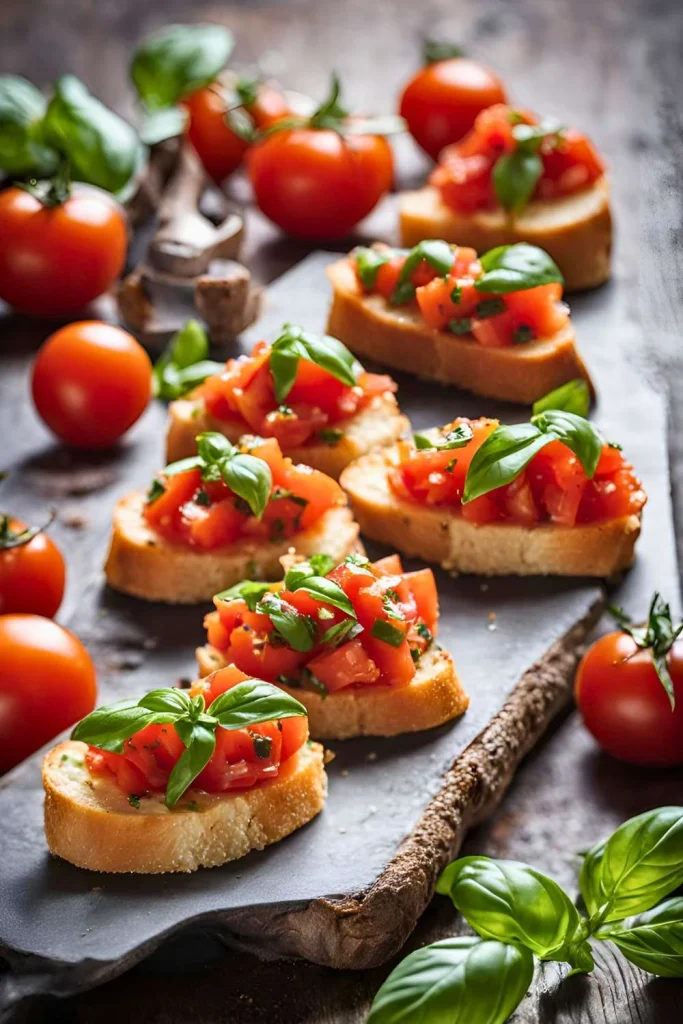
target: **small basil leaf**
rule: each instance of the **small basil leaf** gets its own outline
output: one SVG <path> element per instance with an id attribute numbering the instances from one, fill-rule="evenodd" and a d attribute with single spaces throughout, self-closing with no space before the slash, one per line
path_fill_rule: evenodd
<path id="1" fill-rule="evenodd" d="M 225 27 L 215 24 L 201 23 L 184 25 L 172 25 L 146 38 L 134 53 L 130 71 L 133 82 L 142 101 L 152 111 L 171 106 L 186 96 L 213 81 L 224 67 L 232 51 L 233 45 L 233 36 Z"/>
<path id="2" fill-rule="evenodd" d="M 332 626 L 323 633 L 320 639 L 321 644 L 336 647 L 346 642 L 350 641 L 363 632 L 363 627 L 357 620 L 349 618 Z"/>
<path id="3" fill-rule="evenodd" d="M 464 504 L 499 487 L 509 484 L 518 476 L 536 454 L 555 438 L 550 433 L 543 433 L 531 423 L 508 426 L 499 426 L 476 451 L 467 472 L 462 502 Z"/>
<path id="4" fill-rule="evenodd" d="M 560 410 L 572 413 L 578 416 L 587 417 L 590 405 L 590 390 L 585 379 L 579 378 L 570 381 L 545 395 L 534 403 L 532 410 L 534 416 L 549 410 Z"/>
<path id="5" fill-rule="evenodd" d="M 405 638 L 405 632 L 399 629 L 386 620 L 376 618 L 370 630 L 372 636 L 382 641 L 395 648 L 400 647 Z"/>
<path id="6" fill-rule="evenodd" d="M 281 404 L 286 399 L 295 383 L 300 355 L 291 348 L 273 346 L 269 362 L 276 400 Z"/>
<path id="7" fill-rule="evenodd" d="M 164 476 L 169 477 L 177 475 L 181 473 L 203 468 L 204 464 L 204 460 L 199 456 L 192 456 L 167 465 L 162 471 Z"/>
<path id="8" fill-rule="evenodd" d="M 261 517 L 268 503 L 272 487 L 272 475 L 269 465 L 263 460 L 251 455 L 239 453 L 221 461 L 221 474 L 225 482 L 234 493 L 245 500 L 256 518 Z"/>
<path id="9" fill-rule="evenodd" d="M 264 596 L 263 600 L 256 606 L 256 612 L 269 616 L 277 633 L 286 640 L 287 644 L 293 649 L 300 652 L 306 652 L 312 649 L 315 644 L 316 627 L 312 619 L 290 608 L 278 597 L 271 593 Z"/>
<path id="10" fill-rule="evenodd" d="M 139 167 L 142 157 L 142 148 L 136 132 L 129 124 L 95 98 L 77 78 L 71 75 L 64 75 L 57 82 L 45 116 L 44 126 L 46 140 L 68 158 L 72 178 L 98 186 L 112 193 L 120 193 L 131 180 Z"/>
<path id="11" fill-rule="evenodd" d="M 324 577 L 311 576 L 294 581 L 290 579 L 289 572 L 285 581 L 285 588 L 291 591 L 302 590 L 312 595 L 315 599 L 334 606 L 355 619 L 356 614 L 350 599 L 338 584 Z"/>
<path id="12" fill-rule="evenodd" d="M 271 346 L 270 365 L 277 401 L 281 403 L 285 400 L 295 382 L 299 358 L 307 359 L 317 365 L 348 386 L 354 386 L 358 376 L 362 369 L 354 357 L 342 343 L 333 337 L 316 335 L 292 325 L 286 325 L 282 333 Z"/>
<path id="13" fill-rule="evenodd" d="M 442 450 L 448 450 L 455 449 L 466 446 L 473 439 L 473 433 L 471 427 L 467 424 L 463 423 L 445 432 L 441 431 L 438 436 L 432 437 L 427 435 L 415 434 L 414 439 L 415 446 L 419 450 L 427 450 L 431 449 Z"/>
<path id="14" fill-rule="evenodd" d="M 512 129 L 512 134 L 517 144 L 517 149 L 527 153 L 537 153 L 545 141 L 556 143 L 558 137 L 562 130 L 562 126 L 558 122 L 547 120 L 537 125 L 522 123 L 514 125 Z"/>
<path id="15" fill-rule="evenodd" d="M 205 432 L 198 435 L 196 439 L 198 455 L 204 462 L 208 464 L 217 462 L 227 457 L 231 457 L 236 451 L 235 447 L 231 443 L 225 436 L 217 432 Z"/>
<path id="16" fill-rule="evenodd" d="M 600 933 L 600 937 L 610 939 L 630 962 L 644 970 L 656 975 L 666 977 L 683 977 L 683 897 L 666 900 L 658 906 L 611 929 Z"/>
<path id="17" fill-rule="evenodd" d="M 448 243 L 442 240 L 427 239 L 422 241 L 409 251 L 399 277 L 399 284 L 407 281 L 423 261 L 433 268 L 442 276 L 448 276 L 454 264 L 454 254 L 453 247 Z"/>
<path id="18" fill-rule="evenodd" d="M 482 255 L 480 261 L 483 272 L 475 282 L 475 288 L 480 291 L 493 294 L 503 294 L 527 289 L 551 283 L 565 283 L 560 270 L 548 254 L 543 250 L 527 243 L 518 243 L 496 247 Z"/>
<path id="19" fill-rule="evenodd" d="M 138 703 L 140 707 L 157 712 L 164 712 L 168 711 L 174 714 L 188 714 L 191 707 L 191 700 L 186 692 L 177 688 L 165 688 L 152 691 L 145 695 Z"/>
<path id="20" fill-rule="evenodd" d="M 97 709 L 83 719 L 76 725 L 71 734 L 72 740 L 80 740 L 105 751 L 120 752 L 123 748 L 124 741 L 138 731 L 151 724 L 162 724 L 173 722 L 179 717 L 176 712 L 157 712 L 140 707 L 137 701 L 126 700 Z"/>
<path id="21" fill-rule="evenodd" d="M 683 807 L 667 806 L 644 813 L 628 820 L 617 829 L 609 839 L 594 846 L 584 858 L 580 875 L 580 889 L 589 914 L 603 925 L 648 910 L 683 883 Z"/>
<path id="22" fill-rule="evenodd" d="M 519 214 L 526 207 L 543 172 L 543 162 L 538 154 L 519 147 L 512 152 L 502 155 L 495 163 L 492 173 L 492 180 L 497 199 L 506 211 Z"/>
<path id="23" fill-rule="evenodd" d="M 308 559 L 308 563 L 314 571 L 315 576 L 326 576 L 334 569 L 336 562 L 333 557 L 325 553 L 318 553 L 313 555 Z"/>
<path id="24" fill-rule="evenodd" d="M 576 967 L 574 949 L 578 939 L 582 939 L 581 919 L 571 899 L 555 881 L 523 863 L 506 860 L 495 860 L 482 856 L 469 856 L 454 861 L 443 872 L 437 883 L 437 892 L 448 895 L 473 929 L 484 938 L 523 945 L 542 960 L 566 961 Z"/>
<path id="25" fill-rule="evenodd" d="M 358 275 L 365 289 L 371 290 L 375 286 L 379 269 L 393 258 L 394 250 L 383 250 L 379 251 L 369 247 L 357 247 L 353 254 Z"/>
<path id="26" fill-rule="evenodd" d="M 492 941 L 482 941 L 472 936 L 446 939 L 421 948 L 409 955 L 393 970 L 376 995 L 366 1024 L 504 1024 L 525 996 L 532 981 L 534 966 L 533 956 L 527 949 Z"/>
<path id="27" fill-rule="evenodd" d="M 151 147 L 163 141 L 183 135 L 188 121 L 188 116 L 186 111 L 180 107 L 170 106 L 155 111 L 145 112 L 140 129 L 140 137 L 144 144 Z"/>
<path id="28" fill-rule="evenodd" d="M 167 349 L 153 367 L 153 390 L 156 397 L 169 401 L 182 396 L 209 376 L 224 371 L 224 364 L 208 360 L 209 340 L 205 330 L 199 321 L 191 319 L 173 337 Z"/>
<path id="29" fill-rule="evenodd" d="M 168 808 L 173 807 L 204 768 L 214 753 L 216 742 L 215 725 L 209 725 L 195 720 L 188 732 L 183 729 L 184 735 L 181 736 L 186 748 L 172 769 L 168 780 L 165 799 L 165 803 Z"/>
<path id="30" fill-rule="evenodd" d="M 602 452 L 603 440 L 596 428 L 582 416 L 560 410 L 550 409 L 532 417 L 532 424 L 544 432 L 549 433 L 568 447 L 579 459 L 588 478 L 593 477 Z"/>
<path id="31" fill-rule="evenodd" d="M 208 714 L 216 718 L 222 727 L 231 730 L 244 728 L 261 722 L 308 715 L 304 705 L 275 685 L 262 681 L 253 679 L 238 684 L 217 697 L 208 708 Z"/>
<path id="32" fill-rule="evenodd" d="M 58 154 L 45 143 L 43 136 L 43 119 L 47 105 L 42 93 L 31 83 L 23 77 L 8 74 L 0 76 L 0 169 L 8 176 L 29 174 L 36 177 L 43 177 L 54 172 L 58 163 Z"/>
<path id="33" fill-rule="evenodd" d="M 225 590 L 215 596 L 214 600 L 218 600 L 229 601 L 239 599 L 243 600 L 251 612 L 254 612 L 257 604 L 261 601 L 265 594 L 269 592 L 272 584 L 265 582 L 261 582 L 249 580 L 245 580 Z"/>

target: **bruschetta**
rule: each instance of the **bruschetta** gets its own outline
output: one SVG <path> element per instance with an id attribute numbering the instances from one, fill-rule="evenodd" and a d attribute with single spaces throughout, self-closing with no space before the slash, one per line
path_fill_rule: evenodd
<path id="1" fill-rule="evenodd" d="M 195 435 L 207 431 L 218 431 L 234 442 L 245 432 L 277 439 L 284 453 L 296 461 L 312 466 L 337 480 L 344 466 L 372 448 L 393 443 L 409 429 L 408 421 L 400 412 L 395 398 L 396 386 L 389 376 L 366 373 L 345 346 L 335 338 L 315 335 L 288 324 L 272 345 L 259 341 L 251 355 L 229 360 L 223 374 L 211 376 L 187 397 L 170 403 L 167 442 L 167 460 L 173 462 L 195 453 Z"/>
<path id="2" fill-rule="evenodd" d="M 303 557 L 323 550 L 338 560 L 358 548 L 358 530 L 339 484 L 318 470 L 296 464 L 283 455 L 276 440 L 244 436 L 236 447 L 221 434 L 207 433 L 197 437 L 198 454 L 169 465 L 156 476 L 148 493 L 132 492 L 116 505 L 105 574 L 111 588 L 151 601 L 174 603 L 209 602 L 215 593 L 249 576 L 274 580 L 282 576 L 281 560 L 290 550 Z"/>
<path id="3" fill-rule="evenodd" d="M 630 566 L 641 525 L 641 512 L 646 500 L 640 481 L 616 445 L 606 444 L 594 426 L 577 414 L 552 409 L 534 416 L 530 423 L 502 426 L 494 419 L 458 419 L 444 427 L 357 460 L 341 476 L 363 534 L 452 571 L 488 575 L 557 575 L 609 577 Z"/>
<path id="4" fill-rule="evenodd" d="M 438 597 L 431 569 L 405 573 L 397 554 L 374 563 L 355 553 L 338 564 L 322 554 L 292 566 L 282 584 L 270 585 L 247 580 L 213 599 L 217 609 L 205 618 L 208 643 L 197 651 L 200 675 L 208 680 L 194 685 L 190 693 L 210 701 L 215 697 L 214 670 L 230 663 L 276 683 L 306 706 L 312 735 L 319 739 L 344 739 L 361 735 L 388 736 L 436 727 L 462 714 L 470 703 L 456 672 L 451 655 L 437 646 Z"/>
<path id="5" fill-rule="evenodd" d="M 586 136 L 573 129 L 543 120 L 531 112 L 499 104 L 485 110 L 478 116 L 471 132 L 461 141 L 444 149 L 426 187 L 403 194 L 400 209 L 400 232 L 403 245 L 411 247 L 423 239 L 442 238 L 483 251 L 499 246 L 525 241 L 544 248 L 561 268 L 568 291 L 597 287 L 609 278 L 612 236 L 609 188 L 602 159 Z"/>
<path id="6" fill-rule="evenodd" d="M 155 690 L 139 701 L 126 701 L 94 711 L 77 725 L 70 740 L 60 743 L 44 757 L 42 773 L 45 792 L 45 832 L 50 852 L 81 868 L 104 872 L 149 874 L 190 871 L 224 864 L 282 839 L 315 817 L 323 808 L 327 789 L 322 747 L 309 741 L 305 707 L 280 689 L 229 667 L 216 674 L 213 682 L 216 698 L 209 707 L 178 689 Z"/>
<path id="7" fill-rule="evenodd" d="M 372 248 L 360 247 L 327 269 L 334 291 L 327 329 L 355 353 L 421 377 L 453 385 L 483 396 L 529 404 L 569 380 L 582 377 L 590 383 L 589 374 L 577 350 L 568 308 L 562 301 L 562 277 L 556 265 L 544 251 L 527 244 L 506 246 L 477 258 L 475 250 L 456 246 L 442 240 L 428 239 L 407 252 L 376 243 Z"/>

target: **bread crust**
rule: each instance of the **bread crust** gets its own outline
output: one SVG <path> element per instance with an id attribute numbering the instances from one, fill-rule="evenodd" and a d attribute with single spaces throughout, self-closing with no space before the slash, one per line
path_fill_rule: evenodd
<path id="1" fill-rule="evenodd" d="M 363 534 L 409 556 L 417 556 L 451 571 L 484 575 L 539 575 L 584 576 L 607 578 L 629 567 L 633 563 L 635 543 L 640 533 L 641 515 L 632 515 L 596 523 L 566 527 L 548 524 L 529 527 L 505 523 L 473 524 L 449 508 L 430 507 L 400 499 L 390 488 L 387 470 L 398 458 L 394 448 L 362 457 L 346 469 L 341 479 Z"/>
<path id="2" fill-rule="evenodd" d="M 469 697 L 459 680 L 451 654 L 435 645 L 421 657 L 414 679 L 404 687 L 368 686 L 338 691 L 326 697 L 301 688 L 280 687 L 307 707 L 311 735 L 318 739 L 345 739 L 360 736 L 391 736 L 433 728 L 463 714 L 469 705 Z M 204 677 L 226 664 L 224 657 L 215 647 L 208 645 L 197 649 L 200 677 Z"/>
<path id="3" fill-rule="evenodd" d="M 167 541 L 148 526 L 142 515 L 145 498 L 144 492 L 133 492 L 122 499 L 115 508 L 110 546 L 105 565 L 106 582 L 114 589 L 147 600 L 178 604 L 193 604 L 211 600 L 215 594 L 246 578 L 270 580 L 282 579 L 283 573 L 281 559 L 291 550 L 304 557 L 320 552 L 328 553 L 338 562 L 358 547 L 359 529 L 347 505 L 336 506 L 326 511 L 312 526 L 288 539 L 276 542 L 245 538 L 224 547 L 203 551 L 193 547 Z"/>
<path id="4" fill-rule="evenodd" d="M 43 760 L 42 775 L 45 792 L 45 831 L 50 852 L 79 867 L 102 872 L 153 874 L 172 872 L 192 872 L 201 867 L 216 867 L 278 841 L 315 817 L 323 808 L 328 784 L 323 765 L 323 748 L 318 744 L 305 745 L 283 765 L 276 779 L 241 793 L 209 794 L 195 790 L 187 791 L 172 811 L 165 807 L 162 794 L 140 797 L 140 807 L 131 806 L 127 795 L 109 778 L 91 775 L 82 762 L 88 745 L 68 740 L 49 751 Z"/>
<path id="5" fill-rule="evenodd" d="M 564 273 L 566 291 L 595 288 L 609 279 L 611 266 L 612 227 L 608 180 L 603 176 L 586 189 L 554 200 L 532 201 L 520 215 L 507 214 L 501 209 L 467 214 L 456 211 L 444 203 L 437 188 L 430 186 L 402 194 L 400 208 L 400 229 L 402 246 L 412 247 L 423 239 L 436 238 L 475 248 L 479 254 L 500 245 L 526 241 L 545 249 Z"/>
<path id="6" fill-rule="evenodd" d="M 374 398 L 367 407 L 340 425 L 344 432 L 342 438 L 334 443 L 316 443 L 282 450 L 295 462 L 308 465 L 338 480 L 342 471 L 349 463 L 374 447 L 392 444 L 410 429 L 409 419 L 400 413 L 395 396 L 388 392 Z M 245 432 L 244 427 L 231 421 L 216 419 L 207 412 L 203 399 L 191 395 L 170 403 L 166 445 L 166 458 L 168 463 L 196 454 L 196 436 L 205 431 L 218 431 L 235 443 Z"/>
<path id="7" fill-rule="evenodd" d="M 380 295 L 364 295 L 349 259 L 344 258 L 326 269 L 333 286 L 333 299 L 328 318 L 327 332 L 338 338 L 353 352 L 422 378 L 456 386 L 482 396 L 530 404 L 567 381 L 581 377 L 593 388 L 589 373 L 576 347 L 573 327 L 569 324 L 552 338 L 540 339 L 515 346 L 492 348 L 480 346 L 472 336 L 461 337 L 427 326 L 418 311 L 410 306 L 390 308 Z"/>

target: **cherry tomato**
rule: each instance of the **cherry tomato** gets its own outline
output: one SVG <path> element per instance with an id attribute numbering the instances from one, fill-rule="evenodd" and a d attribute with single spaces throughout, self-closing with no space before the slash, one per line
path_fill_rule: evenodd
<path id="1" fill-rule="evenodd" d="M 20 534 L 26 528 L 23 522 L 0 517 L 0 616 L 8 613 L 29 612 L 50 618 L 55 615 L 62 601 L 65 583 L 65 565 L 61 552 L 46 533 L 40 532 L 27 542 L 9 546 L 14 538 L 21 540 Z"/>
<path id="2" fill-rule="evenodd" d="M 22 312 L 45 316 L 64 316 L 76 313 L 111 287 L 123 270 L 127 247 L 127 227 L 122 209 L 113 197 L 93 187 L 78 185 L 64 202 L 53 206 L 44 205 L 37 197 L 20 188 L 8 188 L 0 193 L 0 298 Z"/>
<path id="3" fill-rule="evenodd" d="M 297 237 L 313 239 L 342 238 L 374 208 L 381 197 L 390 189 L 393 179 L 393 160 L 391 148 L 385 138 L 371 135 L 352 135 L 345 137 L 336 131 L 303 127 L 276 131 L 249 151 L 247 165 L 257 204 L 265 215 L 285 231 Z"/>
<path id="4" fill-rule="evenodd" d="M 145 410 L 151 395 L 152 369 L 149 357 L 133 336 L 118 327 L 97 321 L 84 321 L 67 325 L 51 335 L 41 347 L 33 367 L 32 382 L 33 399 L 38 412 L 48 427 L 65 442 L 78 447 L 95 449 L 110 447 L 132 426 Z"/>
<path id="5" fill-rule="evenodd" d="M 616 631 L 600 638 L 585 654 L 578 668 L 575 684 L 575 697 L 586 726 L 603 749 L 621 760 L 642 765 L 683 764 L 683 641 L 676 642 L 668 656 L 668 667 L 674 685 L 675 707 L 672 711 L 668 697 L 654 669 L 651 650 L 639 650 L 633 640 L 626 632 Z"/>
<path id="6" fill-rule="evenodd" d="M 0 763 L 0 772 L 7 770 L 94 709 L 96 696 L 96 676 L 91 657 L 76 637 L 48 618 L 30 614 L 0 615 Z"/>
<path id="7" fill-rule="evenodd" d="M 249 144 L 231 129 L 226 119 L 230 97 L 218 82 L 196 92 L 182 102 L 190 114 L 188 136 L 209 175 L 216 183 L 220 183 L 240 165 Z M 289 114 L 289 106 L 283 94 L 277 89 L 265 82 L 257 85 L 255 102 L 244 104 L 241 109 L 245 110 L 258 130 L 264 128 Z"/>
<path id="8" fill-rule="evenodd" d="M 406 119 L 410 132 L 424 151 L 435 160 L 445 146 L 458 141 L 471 129 L 478 114 L 484 109 L 494 104 L 506 102 L 506 93 L 502 83 L 495 74 L 475 61 L 460 56 L 428 64 L 416 73 L 404 89 L 400 102 L 400 113 Z"/>

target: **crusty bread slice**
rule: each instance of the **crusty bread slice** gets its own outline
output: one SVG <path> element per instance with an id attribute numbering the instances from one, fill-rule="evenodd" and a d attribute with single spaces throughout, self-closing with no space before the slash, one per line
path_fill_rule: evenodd
<path id="1" fill-rule="evenodd" d="M 45 832 L 50 852 L 79 867 L 104 872 L 154 874 L 172 872 L 191 872 L 201 867 L 216 867 L 278 841 L 315 817 L 323 808 L 328 784 L 323 765 L 323 748 L 318 744 L 305 745 L 282 766 L 277 778 L 240 793 L 208 794 L 198 790 L 188 790 L 172 810 L 166 808 L 162 793 L 141 797 L 136 807 L 112 779 L 90 773 L 83 762 L 87 744 L 66 740 L 48 752 L 43 761 L 42 774 L 45 791 Z"/>
<path id="2" fill-rule="evenodd" d="M 338 338 L 353 352 L 400 370 L 404 370 L 423 378 L 457 386 L 482 396 L 530 404 L 571 379 L 582 377 L 592 386 L 588 371 L 576 348 L 573 328 L 570 323 L 554 337 L 501 348 L 483 347 L 471 336 L 460 336 L 428 327 L 415 306 L 390 307 L 380 295 L 363 293 L 349 259 L 343 259 L 328 267 L 327 272 L 333 286 L 333 298 L 326 331 Z"/>
<path id="3" fill-rule="evenodd" d="M 331 443 L 319 443 L 284 449 L 284 454 L 292 458 L 293 462 L 308 465 L 338 480 L 341 472 L 351 461 L 375 447 L 393 443 L 410 429 L 409 420 L 400 413 L 394 394 L 386 393 L 374 398 L 368 406 L 339 425 L 344 434 L 338 441 Z M 196 454 L 196 436 L 203 431 L 219 431 L 234 443 L 245 433 L 244 427 L 231 421 L 216 419 L 208 414 L 202 399 L 190 396 L 170 403 L 166 448 L 166 457 L 168 463 Z"/>
<path id="4" fill-rule="evenodd" d="M 110 546 L 105 566 L 106 581 L 115 589 L 147 600 L 179 604 L 191 604 L 211 600 L 215 594 L 245 579 L 279 580 L 283 575 L 282 558 L 292 549 L 299 555 L 306 557 L 319 552 L 329 554 L 338 562 L 357 548 L 359 529 L 347 506 L 330 507 L 312 526 L 288 539 L 274 542 L 245 538 L 224 547 L 204 550 L 167 541 L 148 526 L 142 514 L 145 497 L 144 492 L 133 492 L 122 499 L 115 508 Z"/>
<path id="5" fill-rule="evenodd" d="M 409 556 L 418 556 L 452 571 L 485 575 L 546 575 L 608 577 L 631 566 L 634 556 L 634 546 L 640 532 L 641 519 L 638 514 L 611 520 L 568 527 L 546 524 L 530 527 L 506 523 L 472 524 L 457 511 L 411 503 L 396 496 L 389 485 L 387 470 L 396 454 L 392 448 L 363 457 L 346 469 L 341 479 L 363 534 Z"/>
<path id="6" fill-rule="evenodd" d="M 361 686 L 338 691 L 326 696 L 300 688 L 281 687 L 307 707 L 311 735 L 319 739 L 344 739 L 360 736 L 390 736 L 433 728 L 461 715 L 469 706 L 469 698 L 460 681 L 450 654 L 435 645 L 421 657 L 414 679 L 407 686 Z M 224 656 L 214 647 L 208 644 L 197 650 L 201 678 L 225 665 Z"/>
<path id="7" fill-rule="evenodd" d="M 612 235 L 608 180 L 603 176 L 586 189 L 558 199 L 533 201 L 518 215 L 508 215 L 502 210 L 459 213 L 444 203 L 437 188 L 430 186 L 402 194 L 400 208 L 400 229 L 402 245 L 412 247 L 422 240 L 436 238 L 475 248 L 480 254 L 497 246 L 525 241 L 545 249 L 558 265 L 565 279 L 566 291 L 573 291 L 596 287 L 609 279 Z"/>

